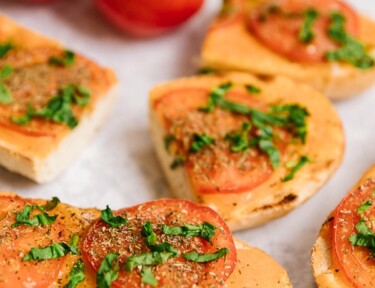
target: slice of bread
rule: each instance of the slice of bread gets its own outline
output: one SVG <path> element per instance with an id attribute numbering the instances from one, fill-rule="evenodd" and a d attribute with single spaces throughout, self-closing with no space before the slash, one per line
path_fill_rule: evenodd
<path id="1" fill-rule="evenodd" d="M 0 59 L 0 68 L 10 66 L 14 71 L 3 81 L 13 96 L 13 101 L 9 103 L 0 103 L 0 165 L 12 171 L 23 175 L 39 183 L 48 182 L 55 178 L 81 152 L 108 116 L 115 101 L 117 81 L 115 75 L 111 70 L 100 67 L 93 62 L 75 53 L 75 60 L 70 65 L 56 64 L 50 64 L 51 58 L 64 57 L 65 49 L 59 44 L 18 25 L 11 20 L 0 15 L 0 44 L 10 43 L 13 47 L 5 56 Z M 27 113 L 27 106 L 31 105 L 35 110 L 41 110 L 47 107 L 49 101 L 68 85 L 82 86 L 88 89 L 91 94 L 88 104 L 81 108 L 77 103 L 72 103 L 72 112 L 78 123 L 77 127 L 69 128 L 65 123 L 57 123 L 41 117 L 36 117 L 29 123 L 25 125 L 17 124 L 11 119 L 21 117 Z"/>
<path id="2" fill-rule="evenodd" d="M 270 256 L 264 252 L 245 243 L 237 239 L 234 239 L 237 251 L 238 260 L 235 269 L 226 283 L 226 287 L 230 288 L 261 287 L 267 288 L 282 287 L 292 287 L 286 271 Z M 67 204 L 60 203 L 51 211 L 51 215 L 58 215 L 57 222 L 57 226 L 60 221 L 64 224 L 65 228 L 62 234 L 64 238 L 69 239 L 74 235 L 80 236 L 80 243 L 82 243 L 88 230 L 94 222 L 100 218 L 100 211 L 94 208 L 84 209 L 71 206 Z M 68 254 L 65 257 L 66 262 L 59 274 L 59 280 L 49 287 L 61 287 L 67 283 L 69 274 L 74 264 L 81 256 Z M 89 288 L 96 287 L 96 275 L 91 269 L 87 263 L 85 263 L 85 279 L 76 288 Z M 46 205 L 46 200 L 24 199 L 29 205 Z M 1 281 L 8 273 L 6 269 L 0 269 L 0 287 L 7 287 L 1 285 L 8 282 Z M 15 199 L 21 199 L 16 194 L 7 192 L 0 192 L 0 197 L 11 197 Z M 1 222 L 9 211 L 1 211 L 0 217 Z M 4 232 L 0 230 L 0 235 Z M 37 238 L 32 241 L 38 241 Z"/>
<path id="3" fill-rule="evenodd" d="M 316 88 L 328 97 L 332 99 L 339 99 L 353 96 L 363 91 L 371 86 L 375 80 L 375 67 L 367 70 L 358 69 L 348 64 L 338 63 L 305 64 L 291 61 L 269 49 L 264 45 L 251 33 L 247 27 L 247 14 L 249 10 L 253 8 L 255 4 L 263 1 L 230 0 L 229 3 L 231 11 L 227 16 L 221 16 L 213 23 L 206 36 L 202 49 L 202 66 L 226 70 L 232 70 L 247 71 L 259 75 L 263 75 L 273 77 L 279 75 L 287 76 L 296 81 L 308 84 Z M 360 21 L 359 40 L 372 48 L 375 44 L 375 23 L 371 20 L 364 16 L 360 16 Z M 370 53 L 375 56 L 375 50 Z"/>
<path id="4" fill-rule="evenodd" d="M 343 272 L 339 268 L 332 255 L 333 251 L 332 246 L 332 240 L 331 223 L 334 219 L 329 214 L 328 218 L 322 226 L 317 239 L 312 249 L 312 253 L 311 262 L 314 275 L 318 287 L 323 288 L 330 288 L 339 287 L 345 288 L 354 287 L 348 280 Z M 367 171 L 350 191 L 354 191 L 366 183 L 370 179 L 375 179 L 375 165 Z M 370 285 L 367 287 L 371 287 L 371 283 Z"/>
<path id="5" fill-rule="evenodd" d="M 297 84 L 284 77 L 263 80 L 245 73 L 231 73 L 227 74 L 200 76 L 181 79 L 159 85 L 150 92 L 150 127 L 157 154 L 173 193 L 181 199 L 189 199 L 210 207 L 217 211 L 224 219 L 232 230 L 239 230 L 258 225 L 285 214 L 309 199 L 331 176 L 339 166 L 344 152 L 344 136 L 341 122 L 331 103 L 322 94 L 306 85 Z M 221 116 L 225 117 L 230 122 L 232 118 L 237 119 L 233 113 L 217 111 L 220 115 L 209 123 L 204 113 L 198 113 L 198 107 L 192 107 L 194 97 L 198 97 L 203 105 L 208 102 L 210 91 L 219 85 L 228 82 L 236 83 L 233 89 L 233 97 L 244 95 L 244 101 L 255 101 L 255 106 L 280 105 L 296 104 L 306 108 L 309 114 L 307 121 L 308 132 L 305 146 L 299 143 L 287 145 L 283 153 L 281 165 L 264 178 L 260 175 L 242 173 L 241 184 L 237 183 L 239 179 L 231 176 L 231 171 L 225 169 L 225 164 L 219 171 L 224 177 L 228 175 L 228 181 L 224 183 L 226 187 L 217 186 L 213 183 L 216 190 L 208 193 L 194 185 L 192 181 L 198 177 L 209 177 L 209 173 L 194 172 L 190 167 L 194 167 L 194 159 L 178 169 L 171 169 L 170 165 L 177 157 L 165 149 L 165 137 L 169 135 L 168 126 L 174 121 L 183 121 L 192 117 L 190 112 L 194 111 L 199 114 L 199 120 L 189 126 L 206 131 L 217 130 L 224 136 L 230 129 L 223 124 Z M 288 165 L 303 155 L 307 155 L 311 161 L 297 172 L 291 181 L 281 181 L 289 172 Z M 249 95 L 242 87 L 248 84 L 255 85 L 262 91 L 259 95 Z M 242 160 L 234 160 L 225 156 L 222 161 L 228 161 L 235 166 Z M 256 181 L 252 187 L 240 186 L 246 181 Z M 202 133 L 191 130 L 187 131 L 181 130 L 181 134 Z M 205 158 L 205 163 L 213 158 Z M 243 164 L 253 165 L 251 161 Z M 193 158 L 199 159 L 199 153 Z M 175 110 L 174 105 L 180 105 Z M 256 168 L 262 170 L 263 166 Z"/>

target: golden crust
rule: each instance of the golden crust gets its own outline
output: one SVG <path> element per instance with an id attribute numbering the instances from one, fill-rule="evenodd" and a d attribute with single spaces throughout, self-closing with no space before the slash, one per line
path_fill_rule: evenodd
<path id="1" fill-rule="evenodd" d="M 305 85 L 297 84 L 283 77 L 277 77 L 272 80 L 263 80 L 244 73 L 231 73 L 218 76 L 200 76 L 176 80 L 169 83 L 159 85 L 150 92 L 150 121 L 151 131 L 157 154 L 172 190 L 180 198 L 189 199 L 210 207 L 217 211 L 224 219 L 232 230 L 239 230 L 258 225 L 287 213 L 311 197 L 330 177 L 338 167 L 342 159 L 344 148 L 344 138 L 342 124 L 332 105 L 325 97 L 315 90 Z M 210 89 L 228 81 L 238 84 L 253 84 L 261 88 L 262 92 L 257 98 L 268 104 L 274 103 L 283 104 L 298 104 L 307 108 L 310 114 L 307 121 L 309 131 L 305 145 L 300 145 L 296 147 L 288 147 L 283 160 L 284 163 L 302 155 L 307 155 L 312 161 L 296 174 L 293 180 L 286 182 L 280 182 L 287 172 L 284 164 L 273 172 L 271 177 L 263 183 L 255 188 L 242 193 L 208 194 L 198 194 L 193 189 L 185 168 L 172 170 L 169 166 L 173 160 L 174 156 L 167 153 L 164 147 L 163 138 L 166 133 L 163 121 L 154 108 L 154 102 L 169 91 L 189 87 Z M 321 141 L 322 137 L 326 141 Z"/>
<path id="2" fill-rule="evenodd" d="M 296 81 L 308 84 L 314 87 L 331 99 L 341 99 L 350 97 L 361 92 L 370 87 L 375 80 L 375 68 L 364 70 L 359 69 L 347 64 L 332 63 L 312 64 L 305 64 L 290 61 L 267 48 L 248 32 L 246 25 L 244 7 L 242 1 L 232 1 L 238 8 L 238 14 L 230 19 L 217 19 L 209 30 L 205 39 L 202 49 L 202 65 L 220 69 L 246 71 L 260 75 L 274 76 L 281 75 L 289 77 Z M 366 17 L 360 16 L 360 26 L 359 39 L 371 47 L 375 46 L 375 23 Z"/>
<path id="3" fill-rule="evenodd" d="M 78 73 L 82 68 L 86 68 L 84 85 L 90 89 L 92 93 L 88 107 L 76 109 L 74 112 L 81 124 L 73 130 L 64 125 L 38 120 L 24 127 L 15 124 L 10 120 L 12 116 L 22 116 L 26 109 L 14 114 L 13 110 L 25 106 L 25 99 L 21 104 L 16 101 L 10 105 L 0 104 L 0 164 L 10 170 L 21 174 L 38 182 L 44 182 L 49 181 L 56 176 L 64 167 L 60 167 L 58 161 L 49 158 L 65 158 L 63 154 L 67 142 L 77 142 L 79 137 L 83 139 L 85 143 L 71 144 L 78 148 L 69 160 L 73 159 L 88 141 L 104 120 L 109 112 L 115 99 L 115 95 L 112 91 L 117 82 L 113 71 L 99 66 L 80 55 L 76 55 L 76 62 L 78 66 L 74 73 Z M 15 23 L 6 17 L 0 16 L 0 43 L 11 42 L 15 49 L 0 61 L 0 65 L 9 64 L 13 67 L 15 75 L 25 68 L 38 66 L 42 69 L 47 69 L 41 66 L 48 62 L 49 57 L 62 52 L 64 48 L 58 43 L 33 32 Z M 62 81 L 59 75 L 53 76 L 51 72 L 43 78 L 47 83 L 43 87 L 53 87 Z M 72 81 L 73 76 L 68 74 L 73 70 L 56 69 L 56 73 L 65 77 L 67 82 Z M 37 86 L 39 82 L 34 81 L 28 86 L 24 83 L 34 96 L 38 93 Z M 85 128 L 79 133 L 74 132 L 85 124 Z M 50 92 L 54 93 L 61 87 L 57 87 Z M 86 133 L 80 137 L 74 134 Z M 52 166 L 49 162 L 55 162 Z"/>
<path id="4" fill-rule="evenodd" d="M 329 221 L 330 217 L 328 219 L 323 225 L 320 231 L 318 238 L 315 243 L 312 249 L 311 266 L 312 264 L 313 273 L 318 286 L 318 287 L 323 288 L 336 288 L 334 287 L 347 288 L 352 287 L 352 286 L 345 277 L 340 271 L 335 264 L 332 257 L 332 247 L 330 233 L 330 225 Z M 369 178 L 375 178 L 375 166 L 372 166 L 361 178 L 353 187 L 350 191 L 351 191 L 362 185 L 366 183 Z"/>

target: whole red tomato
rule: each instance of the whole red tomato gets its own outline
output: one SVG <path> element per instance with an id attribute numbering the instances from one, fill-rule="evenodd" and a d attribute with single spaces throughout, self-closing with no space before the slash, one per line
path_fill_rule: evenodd
<path id="1" fill-rule="evenodd" d="M 123 30 L 135 36 L 145 36 L 143 37 L 159 35 L 172 29 L 185 21 L 197 12 L 201 7 L 204 0 L 95 0 L 95 2 L 101 12 L 114 24 Z"/>

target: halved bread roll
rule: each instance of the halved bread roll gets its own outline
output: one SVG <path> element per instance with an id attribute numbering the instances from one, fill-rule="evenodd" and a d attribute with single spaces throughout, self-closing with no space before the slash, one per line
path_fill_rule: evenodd
<path id="1" fill-rule="evenodd" d="M 76 158 L 79 152 L 83 149 L 106 119 L 115 101 L 117 81 L 114 74 L 111 70 L 101 67 L 80 55 L 68 50 L 59 44 L 18 25 L 10 19 L 0 16 L 0 70 L 6 74 L 1 75 L 0 86 L 0 165 L 12 171 L 23 175 L 37 182 L 42 183 L 52 180 L 72 161 Z"/>
<path id="2" fill-rule="evenodd" d="M 375 282 L 375 275 L 373 267 L 373 252 L 371 252 L 371 244 L 366 245 L 366 235 L 373 233 L 374 198 L 375 184 L 375 165 L 368 170 L 328 217 L 321 229 L 318 237 L 312 249 L 312 256 L 311 260 L 314 276 L 319 287 L 323 288 L 344 287 L 373 287 Z M 362 234 L 365 230 L 368 234 Z M 357 240 L 362 237 L 361 241 Z"/>
<path id="3" fill-rule="evenodd" d="M 150 93 L 150 126 L 157 154 L 173 193 L 179 198 L 189 199 L 212 208 L 222 216 L 232 230 L 238 230 L 262 224 L 274 218 L 284 215 L 311 197 L 330 177 L 340 164 L 344 149 L 344 138 L 341 121 L 330 102 L 321 94 L 308 86 L 295 83 L 284 77 L 276 77 L 272 79 L 261 79 L 245 73 L 230 73 L 226 74 L 201 76 L 185 78 L 158 85 Z M 289 122 L 271 124 L 266 122 L 279 117 Z M 202 111 L 216 101 L 223 103 L 211 106 L 212 112 Z M 305 135 L 304 144 L 298 136 L 298 131 Z M 268 138 L 267 134 L 270 129 L 273 136 Z M 295 123 L 300 126 L 296 131 Z"/>
<path id="4" fill-rule="evenodd" d="M 109 227 L 108 223 L 104 223 L 102 214 L 97 208 L 85 209 L 77 208 L 55 201 L 53 206 L 45 200 L 27 199 L 20 198 L 15 193 L 0 192 L 0 233 L 2 240 L 0 262 L 2 269 L 0 269 L 0 288 L 7 287 L 11 284 L 17 286 L 21 281 L 25 286 L 62 287 L 74 279 L 77 288 L 85 288 L 100 287 L 97 281 L 100 277 L 100 272 L 94 271 L 90 257 L 97 252 L 93 251 L 87 252 L 85 247 L 93 242 L 101 239 L 105 242 L 97 250 L 107 247 L 111 253 L 127 253 L 127 247 L 121 247 L 120 252 L 111 244 L 123 239 L 119 226 Z M 285 288 L 292 287 L 286 271 L 271 257 L 259 249 L 254 248 L 239 240 L 234 239 L 237 258 L 233 272 L 224 283 L 219 283 L 214 287 L 231 287 L 235 288 L 250 287 L 262 287 L 266 288 L 281 287 Z M 155 217 L 144 216 L 143 205 L 153 206 L 152 213 L 158 213 L 163 201 L 170 204 L 167 208 L 175 204 L 187 207 L 191 204 L 196 216 L 205 218 L 205 212 L 215 217 L 216 213 L 211 210 L 185 201 L 162 199 L 135 206 L 136 211 L 141 211 L 136 218 L 130 217 L 134 207 L 112 212 L 118 217 L 127 217 L 127 223 L 123 222 L 125 234 L 128 226 L 133 227 L 132 223 L 136 222 L 144 217 L 153 223 L 153 229 L 157 227 Z M 66 253 L 66 255 L 49 254 L 46 248 L 41 254 L 40 249 L 55 245 L 59 246 L 78 235 L 78 243 L 65 245 L 77 246 L 78 254 L 74 249 L 66 252 L 67 246 L 62 246 L 60 253 Z M 56 220 L 33 226 L 26 225 L 25 222 L 38 215 L 44 215 L 45 219 L 56 216 Z M 174 263 L 169 260 L 171 264 L 166 274 L 159 281 L 168 278 L 168 273 L 176 276 L 183 267 L 183 263 Z M 104 287 L 129 287 L 130 283 L 121 284 L 120 280 L 121 276 L 117 274 L 118 280 L 115 285 L 110 285 L 114 280 Z M 18 218 L 20 214 L 27 207 L 34 207 L 31 216 Z M 147 286 L 147 280 L 138 278 L 136 287 L 149 287 L 158 285 Z M 231 234 L 226 236 L 225 225 L 217 237 L 229 237 L 228 243 L 233 242 Z M 137 231 L 132 241 L 141 243 L 146 240 Z M 102 225 L 94 239 L 90 237 L 93 229 L 95 230 L 96 225 Z M 190 241 L 198 243 L 197 237 L 190 236 L 185 245 Z M 40 260 L 30 259 L 25 261 L 25 255 L 42 258 Z M 110 232 L 111 237 L 103 239 L 102 233 Z M 113 267 L 113 273 L 128 273 Z M 138 266 L 131 273 L 137 275 L 141 270 Z M 211 222 L 223 223 L 220 218 L 216 219 L 211 218 Z M 11 262 L 2 255 L 12 254 Z M 82 266 L 73 268 L 80 261 Z M 33 248 L 40 250 L 30 254 Z M 111 270 L 112 266 L 107 265 L 105 269 Z M 13 247 L 11 251 L 7 250 L 9 245 Z M 106 222 L 114 219 L 106 218 Z M 151 263 L 150 267 L 158 266 Z M 184 211 L 174 211 L 178 214 Z M 111 279 L 108 274 L 107 282 Z M 193 265 L 190 269 L 196 269 Z M 176 246 L 177 249 L 184 249 Z"/>
<path id="5" fill-rule="evenodd" d="M 212 67 L 217 69 L 245 71 L 260 75 L 272 77 L 280 75 L 286 76 L 296 81 L 308 84 L 314 87 L 331 99 L 339 99 L 353 96 L 367 89 L 375 82 L 375 68 L 367 69 L 359 69 L 349 64 L 339 62 L 325 63 L 306 63 L 290 60 L 267 47 L 255 37 L 248 27 L 248 13 L 260 3 L 267 1 L 257 1 L 231 0 L 227 1 L 228 6 L 224 14 L 218 17 L 209 29 L 202 48 L 202 66 Z M 359 15 L 359 24 L 358 39 L 371 49 L 370 53 L 374 58 L 375 32 L 375 23 L 365 16 Z"/>

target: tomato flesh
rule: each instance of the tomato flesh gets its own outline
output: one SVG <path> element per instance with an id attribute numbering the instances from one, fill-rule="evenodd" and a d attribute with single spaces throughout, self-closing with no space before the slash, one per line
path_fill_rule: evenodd
<path id="1" fill-rule="evenodd" d="M 355 287 L 375 287 L 375 261 L 367 248 L 354 246 L 349 242 L 349 237 L 358 233 L 355 228 L 355 225 L 360 221 L 361 217 L 371 220 L 367 224 L 370 228 L 371 226 L 370 222 L 375 219 L 375 209 L 373 205 L 368 211 L 358 216 L 357 210 L 363 203 L 369 200 L 373 203 L 375 203 L 375 197 L 373 192 L 375 189 L 375 180 L 369 180 L 369 181 L 346 196 L 338 206 L 333 214 L 334 218 L 332 222 L 332 235 L 333 255 L 335 260 L 341 271 L 343 271 L 350 283 Z"/>
<path id="2" fill-rule="evenodd" d="M 0 249 L 0 282 L 0 288 L 8 288 L 35 287 L 40 288 L 49 287 L 59 278 L 59 273 L 65 265 L 65 258 L 56 259 L 41 261 L 29 261 L 23 262 L 22 259 L 33 247 L 44 247 L 60 241 L 59 231 L 64 231 L 64 225 L 61 223 L 55 223 L 49 227 L 29 227 L 23 225 L 13 229 L 11 225 L 15 223 L 15 216 L 26 206 L 27 202 L 21 198 L 2 196 L 0 199 L 0 236 L 1 240 Z"/>
<path id="3" fill-rule="evenodd" d="M 279 0 L 277 1 L 270 1 L 251 12 L 249 16 L 248 26 L 257 39 L 272 50 L 284 56 L 290 60 L 299 62 L 316 63 L 325 61 L 325 56 L 328 51 L 335 50 L 339 47 L 337 43 L 331 39 L 327 33 L 330 23 L 330 16 L 332 12 L 339 12 L 343 14 L 346 20 L 346 31 L 353 36 L 357 36 L 359 29 L 359 21 L 358 16 L 353 9 L 341 1 L 337 0 L 307 0 L 303 1 L 291 0 Z M 304 17 L 303 13 L 299 16 L 286 16 L 302 12 L 312 8 L 318 10 L 319 16 L 313 24 L 314 39 L 309 43 L 304 43 L 299 40 L 298 35 L 304 21 Z M 281 10 L 277 12 L 268 12 L 271 6 L 277 7 Z"/>
<path id="4" fill-rule="evenodd" d="M 221 287 L 232 272 L 237 259 L 235 246 L 229 229 L 219 215 L 211 209 L 187 201 L 179 200 L 163 199 L 120 210 L 114 214 L 128 218 L 128 223 L 117 228 L 111 228 L 101 220 L 91 227 L 83 244 L 83 256 L 96 272 L 107 253 L 120 253 L 119 260 L 122 268 L 128 257 L 136 254 L 150 252 L 145 243 L 145 238 L 141 236 L 142 225 L 147 221 L 151 222 L 158 239 L 158 243 L 169 242 L 181 253 L 178 257 L 169 259 L 166 263 L 151 267 L 152 271 L 158 282 L 158 287 L 190 287 L 196 284 L 202 287 Z M 204 239 L 196 237 L 173 236 L 162 234 L 161 225 L 179 226 L 185 224 L 200 224 L 207 221 L 216 227 L 216 235 L 211 239 L 212 245 Z M 203 264 L 185 260 L 181 255 L 195 250 L 200 253 L 213 253 L 222 248 L 228 248 L 231 252 L 224 257 L 217 260 Z M 121 268 L 118 279 L 113 283 L 113 287 L 140 287 L 142 282 L 138 268 L 128 272 Z"/>

